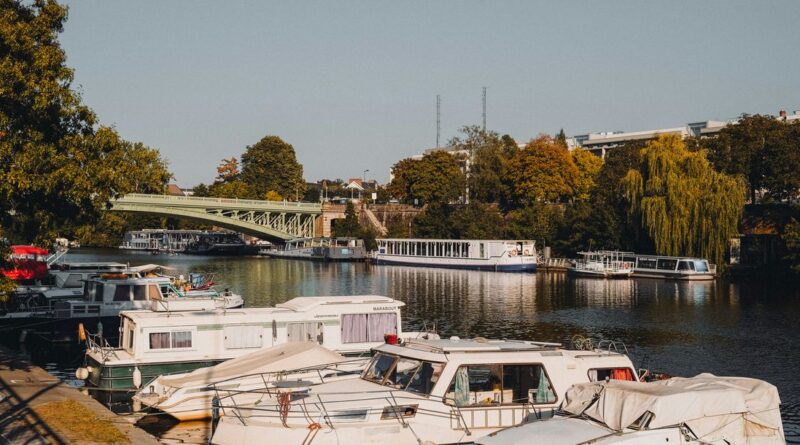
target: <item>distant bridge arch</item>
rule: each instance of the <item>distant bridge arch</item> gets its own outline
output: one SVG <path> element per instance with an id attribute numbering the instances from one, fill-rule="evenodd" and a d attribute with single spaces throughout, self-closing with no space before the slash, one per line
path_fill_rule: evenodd
<path id="1" fill-rule="evenodd" d="M 320 204 L 279 201 L 244 200 L 236 199 L 138 194 L 128 194 L 112 202 L 111 211 L 139 213 L 167 217 L 183 218 L 224 228 L 256 237 L 276 241 L 285 241 L 297 238 L 317 236 L 317 219 L 322 215 L 322 208 Z"/>

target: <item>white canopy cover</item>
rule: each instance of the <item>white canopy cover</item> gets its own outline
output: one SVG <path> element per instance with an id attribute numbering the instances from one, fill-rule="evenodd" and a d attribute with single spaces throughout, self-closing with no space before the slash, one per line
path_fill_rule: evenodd
<path id="1" fill-rule="evenodd" d="M 327 349 L 314 342 L 291 342 L 257 351 L 240 357 L 229 360 L 214 366 L 198 369 L 189 373 L 172 376 L 160 376 L 157 382 L 166 387 L 180 388 L 185 387 L 204 386 L 232 378 L 261 373 L 268 373 L 307 368 L 320 365 L 337 363 L 347 360 L 342 355 Z"/>
<path id="2" fill-rule="evenodd" d="M 779 410 L 780 400 L 777 390 L 773 385 L 757 379 L 733 377 L 718 377 L 711 374 L 701 374 L 692 378 L 673 378 L 662 381 L 647 383 L 615 380 L 575 385 L 567 392 L 563 407 L 564 411 L 577 415 L 583 414 L 617 431 L 624 431 L 648 412 L 653 416 L 644 427 L 653 429 L 686 424 L 700 441 L 709 442 L 725 440 L 732 444 L 762 445 L 771 444 L 786 444 Z"/>

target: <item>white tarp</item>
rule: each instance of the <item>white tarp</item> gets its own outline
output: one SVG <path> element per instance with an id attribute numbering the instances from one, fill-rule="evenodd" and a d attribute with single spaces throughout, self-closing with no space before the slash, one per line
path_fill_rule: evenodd
<path id="1" fill-rule="evenodd" d="M 214 366 L 198 369 L 186 374 L 159 377 L 157 382 L 164 386 L 176 388 L 194 386 L 204 386 L 233 378 L 252 374 L 278 372 L 306 368 L 328 364 L 343 362 L 346 358 L 313 342 L 294 342 L 271 347 L 229 360 Z"/>
<path id="2" fill-rule="evenodd" d="M 777 390 L 773 385 L 757 379 L 729 377 L 719 377 L 709 374 L 702 374 L 692 378 L 675 378 L 657 382 L 647 383 L 612 380 L 608 382 L 592 383 L 574 385 L 566 394 L 563 410 L 572 414 L 583 414 L 618 432 L 626 429 L 648 412 L 653 414 L 647 428 L 652 429 L 685 424 L 702 440 L 710 442 L 723 439 L 735 444 L 785 444 L 779 409 L 780 402 Z"/>

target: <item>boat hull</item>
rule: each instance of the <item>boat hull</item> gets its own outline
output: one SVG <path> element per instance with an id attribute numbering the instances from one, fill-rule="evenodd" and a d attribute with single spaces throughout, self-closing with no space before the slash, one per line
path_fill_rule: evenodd
<path id="1" fill-rule="evenodd" d="M 711 273 L 685 273 L 674 271 L 643 270 L 640 269 L 635 269 L 632 276 L 638 278 L 645 278 L 664 279 L 688 281 L 707 281 L 715 279 L 715 274 Z"/>
<path id="2" fill-rule="evenodd" d="M 178 362 L 161 362 L 133 365 L 135 364 L 107 365 L 99 363 L 92 356 L 87 356 L 87 365 L 90 369 L 88 383 L 96 388 L 116 390 L 134 390 L 133 374 L 137 366 L 142 375 L 141 379 L 143 386 L 160 375 L 182 373 L 189 372 L 199 368 L 213 366 L 223 362 L 223 359 L 213 360 L 198 360 Z"/>
<path id="3" fill-rule="evenodd" d="M 382 265 L 393 265 L 419 267 L 424 267 L 454 269 L 490 271 L 509 272 L 535 272 L 537 268 L 536 262 L 504 263 L 499 263 L 491 264 L 482 262 L 478 263 L 473 260 L 469 260 L 462 262 L 445 262 L 429 261 L 414 260 L 412 259 L 395 259 L 384 257 L 378 257 L 375 264 Z"/>

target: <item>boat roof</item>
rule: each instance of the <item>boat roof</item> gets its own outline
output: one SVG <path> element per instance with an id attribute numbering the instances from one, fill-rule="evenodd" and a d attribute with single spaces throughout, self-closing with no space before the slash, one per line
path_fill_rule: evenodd
<path id="1" fill-rule="evenodd" d="M 168 266 L 153 264 L 144 264 L 146 265 L 135 266 L 129 267 L 128 270 L 132 272 L 136 272 L 145 273 L 154 271 L 159 270 L 172 270 L 172 271 L 176 270 L 175 268 Z"/>
<path id="2" fill-rule="evenodd" d="M 273 307 L 226 309 L 219 309 L 213 310 L 160 312 L 143 310 L 123 311 L 119 313 L 131 319 L 139 320 L 172 318 L 186 320 L 187 325 L 190 321 L 202 322 L 203 318 L 217 317 L 234 318 L 246 318 L 251 317 L 257 321 L 268 323 L 273 320 L 263 317 L 280 313 L 287 314 L 301 314 L 311 312 L 317 309 L 332 308 L 332 312 L 339 312 L 335 309 L 345 308 L 349 305 L 365 304 L 382 305 L 371 309 L 378 311 L 394 310 L 404 306 L 404 303 L 387 297 L 368 295 L 366 296 L 337 296 L 315 297 L 298 297 Z"/>
<path id="3" fill-rule="evenodd" d="M 424 239 L 402 238 L 377 238 L 376 241 L 393 241 L 416 242 L 474 242 L 497 243 L 534 243 L 536 242 L 533 240 L 511 239 L 503 240 L 475 239 Z"/>
<path id="4" fill-rule="evenodd" d="M 127 265 L 123 263 L 113 262 L 60 262 L 56 263 L 56 266 L 78 267 L 84 268 L 93 267 L 127 267 Z"/>
<path id="5" fill-rule="evenodd" d="M 361 296 L 323 296 L 297 297 L 283 303 L 276 304 L 275 307 L 300 312 L 308 311 L 317 307 L 324 305 L 359 304 L 396 304 L 400 307 L 404 306 L 404 303 L 385 296 L 371 295 L 363 295 Z"/>
<path id="6" fill-rule="evenodd" d="M 447 360 L 446 356 L 454 354 L 499 353 L 540 352 L 554 351 L 562 348 L 561 343 L 552 343 L 515 340 L 488 340 L 483 338 L 467 339 L 461 339 L 455 336 L 448 339 L 407 339 L 403 345 L 397 345 L 383 344 L 373 349 L 378 352 L 384 352 L 421 359 L 442 360 Z"/>

